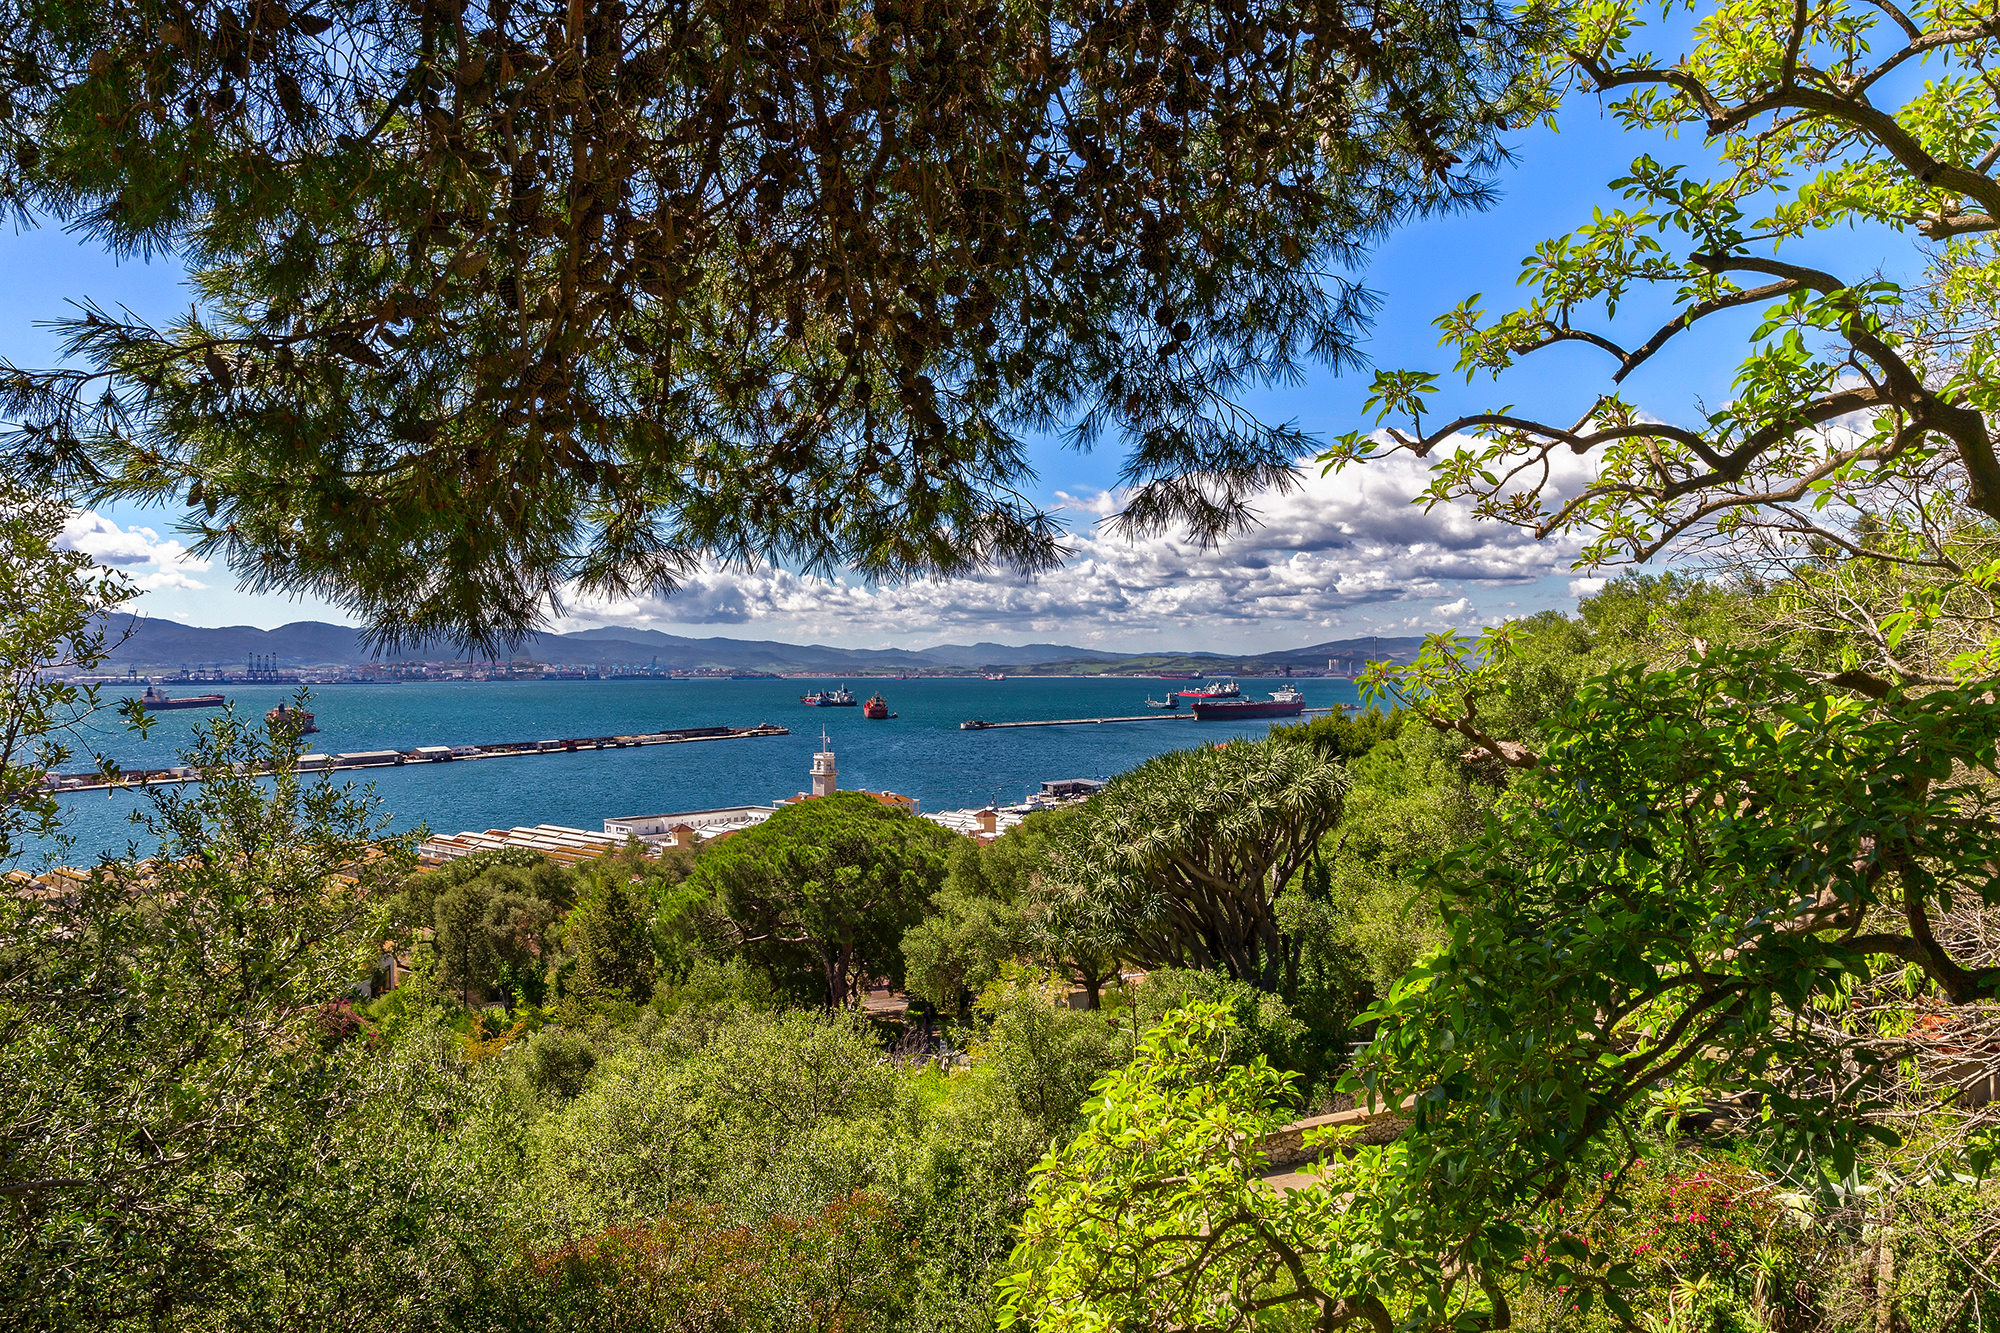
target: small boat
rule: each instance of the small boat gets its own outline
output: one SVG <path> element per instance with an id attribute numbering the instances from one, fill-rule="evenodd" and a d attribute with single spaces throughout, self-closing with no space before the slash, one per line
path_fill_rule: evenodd
<path id="1" fill-rule="evenodd" d="M 988 674 L 983 676 L 983 680 L 997 682 L 1005 681 L 1007 678 L 1003 672 L 999 674 Z"/>
<path id="2" fill-rule="evenodd" d="M 147 709 L 153 711 L 165 711 L 185 709 L 221 707 L 227 703 L 225 697 L 220 694 L 201 695 L 175 699 L 149 685 L 139 701 Z"/>
<path id="3" fill-rule="evenodd" d="M 969 720 L 961 723 L 961 730 L 974 730 L 991 728 L 994 724 L 983 720 Z"/>
<path id="4" fill-rule="evenodd" d="M 293 709 L 283 703 L 266 713 L 267 727 L 274 732 L 285 729 L 299 736 L 318 732 L 313 713 L 300 709 Z"/>
<path id="5" fill-rule="evenodd" d="M 829 691 L 815 691 L 801 696 L 801 703 L 810 706 L 820 707 L 839 706 L 857 706 L 858 702 L 845 685 Z"/>
<path id="6" fill-rule="evenodd" d="M 1298 717 L 1305 707 L 1304 696 L 1294 687 L 1288 685 L 1270 694 L 1267 701 L 1238 698 L 1196 698 L 1193 704 L 1194 717 L 1199 720 L 1236 721 L 1275 717 Z"/>
<path id="7" fill-rule="evenodd" d="M 1176 710 L 1179 706 L 1179 696 L 1170 692 L 1166 700 L 1154 700 L 1149 696 L 1146 700 L 1147 707 L 1152 709 L 1169 710 Z"/>
<path id="8" fill-rule="evenodd" d="M 1193 701 L 1227 699 L 1235 699 L 1240 697 L 1240 687 L 1234 679 L 1218 679 L 1199 689 L 1179 691 L 1174 697 Z"/>
<path id="9" fill-rule="evenodd" d="M 870 720 L 883 720 L 895 717 L 878 691 L 868 699 L 863 706 L 863 715 Z"/>

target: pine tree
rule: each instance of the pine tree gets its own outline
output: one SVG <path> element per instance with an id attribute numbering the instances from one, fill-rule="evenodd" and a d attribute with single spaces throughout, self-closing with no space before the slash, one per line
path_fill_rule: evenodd
<path id="1" fill-rule="evenodd" d="M 642 888 L 616 873 L 603 875 L 590 883 L 567 918 L 566 941 L 576 960 L 569 987 L 577 994 L 594 999 L 618 998 L 644 1001 L 651 996 L 657 974 L 651 938 L 652 916 L 650 903 Z"/>
<path id="2" fill-rule="evenodd" d="M 0 374 L 15 464 L 81 498 L 185 503 L 200 555 L 223 555 L 258 588 L 313 591 L 346 602 L 385 644 L 443 635 L 480 648 L 517 642 L 572 584 L 600 592 L 669 591 L 706 557 L 767 557 L 888 577 L 1050 566 L 1062 555 L 1056 522 L 1024 498 L 1023 432 L 1070 425 L 1083 446 L 1110 431 L 1128 445 L 1129 525 L 1213 534 L 1245 521 L 1248 493 L 1288 482 L 1305 440 L 1237 409 L 1232 392 L 1308 362 L 1349 365 L 1373 301 L 1346 273 L 1383 231 L 1412 216 L 1485 202 L 1501 126 L 1528 113 L 1512 75 L 1544 35 L 1538 14 L 1482 0 L 1021 1 L 979 4 L 730 0 L 283 5 L 0 0 L 0 202 L 79 227 L 121 254 L 167 246 L 186 258 L 203 302 L 170 328 L 93 306 L 63 327 L 75 371 Z"/>

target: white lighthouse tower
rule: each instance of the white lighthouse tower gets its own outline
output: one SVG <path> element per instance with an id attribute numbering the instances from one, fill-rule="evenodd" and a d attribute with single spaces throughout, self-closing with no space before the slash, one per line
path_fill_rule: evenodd
<path id="1" fill-rule="evenodd" d="M 822 738 L 822 749 L 814 754 L 811 771 L 812 781 L 812 795 L 816 797 L 829 796 L 837 790 L 837 771 L 835 756 L 824 728 Z"/>

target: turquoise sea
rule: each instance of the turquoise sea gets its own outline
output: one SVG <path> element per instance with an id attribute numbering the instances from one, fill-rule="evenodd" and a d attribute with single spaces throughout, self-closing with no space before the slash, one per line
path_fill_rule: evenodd
<path id="1" fill-rule="evenodd" d="M 1021 678 L 992 682 L 976 679 L 848 680 L 858 698 L 878 688 L 898 717 L 869 722 L 858 709 L 801 706 L 799 695 L 841 679 L 576 681 L 318 686 L 311 704 L 322 732 L 308 738 L 312 749 L 328 753 L 633 733 L 691 726 L 777 724 L 792 729 L 788 736 L 374 769 L 340 779 L 373 784 L 396 828 L 453 832 L 545 823 L 599 830 L 604 818 L 766 802 L 804 790 L 823 727 L 836 755 L 840 787 L 895 791 L 918 798 L 924 811 L 1017 801 L 1046 779 L 1110 776 L 1161 752 L 1238 735 L 1263 735 L 1270 723 L 1222 724 L 1175 720 L 1088 726 L 961 731 L 958 723 L 1145 714 L 1145 700 L 1188 685 L 1149 679 Z M 210 710 L 164 712 L 144 740 L 111 719 L 78 740 L 128 767 L 168 767 Z M 76 860 L 125 849 L 135 833 L 128 818 L 143 794 L 93 792 L 66 798 Z M 296 686 L 176 686 L 173 695 L 224 692 L 241 714 L 259 718 Z M 1311 707 L 1356 702 L 1355 686 L 1343 679 L 1294 680 Z M 1278 683 L 1243 680 L 1245 694 L 1259 697 Z"/>

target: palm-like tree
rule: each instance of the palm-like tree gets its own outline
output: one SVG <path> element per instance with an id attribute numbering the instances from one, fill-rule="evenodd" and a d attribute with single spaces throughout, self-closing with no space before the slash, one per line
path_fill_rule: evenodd
<path id="1" fill-rule="evenodd" d="M 1298 947 L 1277 921 L 1275 900 L 1311 857 L 1340 814 L 1348 779 L 1343 765 L 1291 740 L 1275 738 L 1259 742 L 1243 741 L 1164 754 L 1115 779 L 1053 846 L 1048 891 L 1093 897 L 1109 908 L 1128 933 L 1127 956 L 1145 965 L 1217 969 L 1266 991 L 1289 994 L 1295 987 Z"/>

